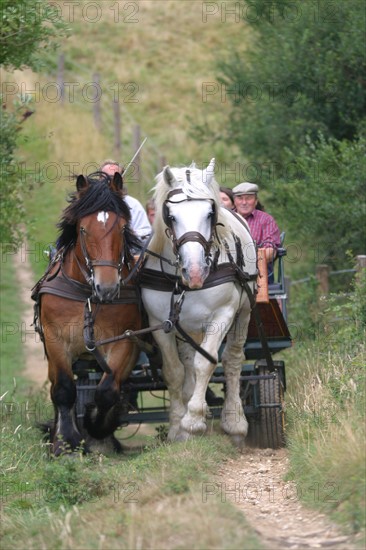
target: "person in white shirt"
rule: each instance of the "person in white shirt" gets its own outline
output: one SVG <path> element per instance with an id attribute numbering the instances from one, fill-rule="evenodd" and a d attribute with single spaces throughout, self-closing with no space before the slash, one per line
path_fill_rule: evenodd
<path id="1" fill-rule="evenodd" d="M 145 240 L 151 233 L 151 226 L 145 210 L 141 203 L 137 199 L 127 194 L 123 197 L 131 211 L 131 218 L 130 227 L 140 239 Z M 123 167 L 116 161 L 109 159 L 103 162 L 99 170 L 113 177 L 116 172 L 123 174 Z"/>

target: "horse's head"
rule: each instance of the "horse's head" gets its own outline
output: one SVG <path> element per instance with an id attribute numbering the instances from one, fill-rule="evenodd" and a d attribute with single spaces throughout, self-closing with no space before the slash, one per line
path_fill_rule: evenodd
<path id="1" fill-rule="evenodd" d="M 208 167 L 204 170 L 197 169 L 194 165 L 188 168 L 175 168 L 165 167 L 161 175 L 161 180 L 165 186 L 165 199 L 162 205 L 163 220 L 166 226 L 166 233 L 172 240 L 174 252 L 177 258 L 183 282 L 192 289 L 198 289 L 202 287 L 209 273 L 210 267 L 211 251 L 217 219 L 218 204 L 218 186 L 214 178 L 214 159 L 212 159 Z"/>
<path id="2" fill-rule="evenodd" d="M 118 294 L 122 276 L 122 270 L 125 264 L 125 234 L 128 230 L 126 226 L 130 218 L 129 208 L 123 200 L 122 189 L 123 185 L 121 175 L 117 173 L 111 178 L 99 173 L 88 177 L 81 175 L 77 177 L 76 186 L 76 193 L 72 194 L 71 204 L 65 209 L 63 219 L 59 225 L 63 230 L 62 235 L 73 233 L 73 238 L 68 237 L 73 245 L 73 256 L 70 256 L 70 263 L 74 257 L 73 273 L 80 280 L 86 279 L 92 287 L 93 294 L 100 302 L 111 302 Z"/>

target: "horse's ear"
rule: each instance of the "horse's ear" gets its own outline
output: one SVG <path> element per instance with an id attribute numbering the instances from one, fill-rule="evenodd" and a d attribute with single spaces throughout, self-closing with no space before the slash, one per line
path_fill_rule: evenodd
<path id="1" fill-rule="evenodd" d="M 205 185 L 210 185 L 214 176 L 215 162 L 215 158 L 212 158 L 209 164 L 205 170 L 204 171 L 204 182 L 207 184 Z"/>
<path id="2" fill-rule="evenodd" d="M 173 183 L 175 180 L 173 173 L 169 165 L 168 165 L 164 167 L 163 172 L 163 176 L 165 183 L 171 187 L 173 184 Z"/>
<path id="3" fill-rule="evenodd" d="M 111 188 L 112 188 L 116 191 L 121 191 L 123 187 L 123 180 L 122 176 L 119 172 L 115 172 L 115 173 L 111 182 Z"/>
<path id="4" fill-rule="evenodd" d="M 77 177 L 76 186 L 78 192 L 82 191 L 88 188 L 89 187 L 89 183 L 87 179 L 82 175 L 80 175 Z"/>

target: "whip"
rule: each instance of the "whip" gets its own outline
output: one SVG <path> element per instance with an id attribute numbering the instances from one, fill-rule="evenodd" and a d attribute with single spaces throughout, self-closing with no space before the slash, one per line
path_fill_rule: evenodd
<path id="1" fill-rule="evenodd" d="M 141 150 L 145 143 L 147 139 L 147 137 L 145 137 L 145 138 L 135 153 L 131 160 L 128 164 L 123 173 L 123 176 L 125 176 L 129 168 L 132 164 L 135 159 Z"/>

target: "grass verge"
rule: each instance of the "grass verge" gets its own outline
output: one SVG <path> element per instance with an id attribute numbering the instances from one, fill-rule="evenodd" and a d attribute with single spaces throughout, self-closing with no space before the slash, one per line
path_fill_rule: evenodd
<path id="1" fill-rule="evenodd" d="M 23 440 L 22 444 L 33 454 L 32 467 L 23 468 L 19 460 L 13 470 L 13 483 L 9 482 L 3 510 L 3 544 L 7 549 L 22 547 L 26 540 L 28 548 L 127 548 L 261 548 L 254 534 L 246 524 L 243 517 L 230 503 L 222 502 L 219 497 L 203 498 L 205 484 L 210 480 L 219 464 L 235 453 L 224 436 L 213 436 L 175 445 L 151 444 L 140 454 L 128 457 L 108 458 L 101 455 L 85 456 L 77 455 L 72 459 L 66 457 L 50 461 L 46 458 L 44 444 L 34 445 L 33 449 Z M 17 438 L 18 431 L 12 435 Z"/>
<path id="2" fill-rule="evenodd" d="M 86 456 L 77 453 L 73 456 L 50 460 L 49 445 L 34 425 L 52 417 L 52 407 L 43 391 L 30 395 L 25 381 L 21 383 L 20 367 L 24 359 L 19 339 L 3 337 L 2 382 L 9 391 L 0 402 L 2 417 L 0 471 L 2 510 L 1 534 L 3 548 L 57 549 L 72 548 L 104 549 L 121 548 L 245 548 L 256 549 L 261 547 L 252 531 L 246 524 L 242 515 L 229 503 L 221 502 L 219 494 L 203 500 L 204 484 L 210 481 L 219 465 L 235 452 L 225 437 L 217 435 L 174 445 L 161 444 L 157 438 L 150 436 L 148 445 L 124 455 L 107 457 L 97 453 Z M 14 331 L 21 321 L 21 308 L 15 286 L 14 271 L 11 262 L 2 263 L 2 318 Z M 17 381 L 17 386 L 13 385 L 13 376 Z"/>
<path id="3" fill-rule="evenodd" d="M 328 307 L 322 314 L 322 330 L 317 341 L 299 343 L 287 358 L 290 391 L 287 396 L 288 408 L 288 436 L 291 467 L 288 478 L 295 479 L 301 490 L 301 497 L 307 503 L 330 515 L 349 532 L 358 533 L 364 542 L 365 530 L 365 435 L 365 416 L 366 402 L 365 379 L 366 350 L 365 341 L 366 315 L 366 270 L 357 281 L 352 297 L 340 307 L 334 298 L 328 299 Z"/>

